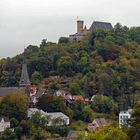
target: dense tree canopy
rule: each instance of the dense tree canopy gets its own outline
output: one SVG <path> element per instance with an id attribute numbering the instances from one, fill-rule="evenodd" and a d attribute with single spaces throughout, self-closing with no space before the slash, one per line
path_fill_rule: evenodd
<path id="1" fill-rule="evenodd" d="M 38 108 L 48 112 L 57 112 L 62 111 L 63 113 L 66 109 L 64 102 L 64 99 L 61 97 L 54 96 L 50 94 L 45 94 L 41 96 L 38 101 L 37 106 Z"/>
<path id="2" fill-rule="evenodd" d="M 10 94 L 4 97 L 1 102 L 0 105 L 0 114 L 6 116 L 11 117 L 9 118 L 13 118 L 13 117 L 17 119 L 17 120 L 21 120 L 27 117 L 26 114 L 27 116 L 28 102 L 28 97 L 24 94 L 20 93 L 16 93 L 14 94 Z"/>
<path id="3" fill-rule="evenodd" d="M 57 43 L 47 42 L 47 39 L 43 39 L 40 46 L 29 45 L 25 50 L 26 61 L 28 65 L 28 70 L 30 78 L 33 84 L 39 86 L 46 88 L 51 94 L 46 94 L 39 98 L 37 105 L 38 108 L 48 112 L 55 112 L 60 111 L 68 115 L 72 119 L 77 120 L 81 120 L 85 122 L 91 122 L 96 114 L 101 113 L 111 114 L 110 116 L 114 113 L 118 113 L 119 110 L 126 109 L 129 107 L 133 107 L 135 101 L 140 92 L 140 27 L 129 28 L 118 23 L 117 23 L 112 31 L 105 31 L 99 30 L 89 33 L 79 42 L 69 42 L 69 39 L 65 37 L 61 37 Z M 20 94 L 14 94 L 3 97 L 0 102 L 0 115 L 10 116 L 12 129 L 15 127 L 14 132 L 7 130 L 0 138 L 5 139 L 26 139 L 30 135 L 32 139 L 42 139 L 46 137 L 50 137 L 50 133 L 65 136 L 68 129 L 66 126 L 57 128 L 57 126 L 51 128 L 46 128 L 44 121 L 46 119 L 37 114 L 27 121 L 26 117 L 28 102 L 26 95 Z M 0 86 L 18 86 L 21 73 L 21 66 L 23 57 L 23 53 L 11 58 L 4 58 L 0 60 Z M 85 134 L 81 134 L 77 139 L 81 140 L 81 137 L 90 140 L 127 140 L 128 138 L 126 134 L 120 129 L 113 126 L 102 128 L 98 133 L 89 133 L 88 137 L 85 137 Z M 84 101 L 73 101 L 68 108 L 62 97 L 58 97 L 53 95 L 56 90 L 63 89 L 69 92 L 73 95 L 83 95 L 84 98 L 90 98 L 94 95 L 96 95 L 91 105 L 87 105 Z M 139 119 L 140 113 L 139 104 L 135 106 L 132 116 L 131 126 L 128 132 L 130 139 L 135 140 L 139 139 L 140 128 Z"/>
<path id="4" fill-rule="evenodd" d="M 81 140 L 81 138 L 84 138 L 86 140 L 128 140 L 128 137 L 125 132 L 124 132 L 119 128 L 115 126 L 110 125 L 106 125 L 108 126 L 105 126 L 98 131 L 96 132 L 91 132 L 93 131 L 89 132 L 85 133 L 87 132 L 79 132 L 78 136 L 74 139 L 76 140 Z"/>
<path id="5" fill-rule="evenodd" d="M 113 112 L 117 111 L 117 106 L 112 99 L 106 96 L 101 96 L 103 95 L 99 96 L 101 95 L 98 96 L 98 94 L 95 98 L 94 96 L 94 99 L 92 103 L 92 107 L 94 111 L 104 113 L 115 113 Z"/>
<path id="6" fill-rule="evenodd" d="M 140 102 L 136 104 L 133 111 L 130 123 L 131 128 L 130 126 L 128 133 L 131 139 L 132 140 L 136 140 L 140 139 Z"/>
<path id="7" fill-rule="evenodd" d="M 133 97 L 140 92 L 140 41 L 140 28 L 138 27 L 129 28 L 118 23 L 117 23 L 112 31 L 106 31 L 98 30 L 88 34 L 83 38 L 81 42 L 65 43 L 68 41 L 67 38 L 60 38 L 59 42 L 58 44 L 50 42 L 45 39 L 43 39 L 41 44 L 38 48 L 38 46 L 29 45 L 25 50 L 25 54 L 28 65 L 29 76 L 33 82 L 33 84 L 38 85 L 42 79 L 47 78 L 51 76 L 60 76 L 57 81 L 50 82 L 49 84 L 43 85 L 45 88 L 54 89 L 52 90 L 61 89 L 65 89 L 69 91 L 73 94 L 80 94 L 86 97 L 92 97 L 92 95 L 101 94 L 107 96 L 111 96 L 111 98 L 118 102 L 120 97 L 123 99 L 123 104 L 126 104 L 126 108 L 133 105 Z M 0 86 L 12 86 L 17 85 L 20 78 L 21 70 L 21 66 L 23 55 L 23 53 L 12 58 L 5 58 L 0 60 Z"/>

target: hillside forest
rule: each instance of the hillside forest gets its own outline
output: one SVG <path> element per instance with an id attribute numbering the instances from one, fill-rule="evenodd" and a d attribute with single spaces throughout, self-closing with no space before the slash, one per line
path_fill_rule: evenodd
<path id="1" fill-rule="evenodd" d="M 119 23 L 117 23 L 112 31 L 107 32 L 100 30 L 87 34 L 80 42 L 69 42 L 68 37 L 60 37 L 58 43 L 48 42 L 44 38 L 39 46 L 30 45 L 25 49 L 26 63 L 27 61 L 29 75 L 33 85 L 40 87 L 46 88 L 47 91 L 51 93 L 59 89 L 67 90 L 73 95 L 82 95 L 86 98 L 90 98 L 94 95 L 103 95 L 108 96 L 116 102 L 119 110 L 128 108 L 132 106 L 139 95 L 140 91 L 140 27 L 134 27 L 130 28 L 123 26 Z M 19 78 L 20 80 L 22 62 L 23 60 L 23 53 L 11 58 L 7 57 L 0 60 L 0 86 L 18 86 Z"/>

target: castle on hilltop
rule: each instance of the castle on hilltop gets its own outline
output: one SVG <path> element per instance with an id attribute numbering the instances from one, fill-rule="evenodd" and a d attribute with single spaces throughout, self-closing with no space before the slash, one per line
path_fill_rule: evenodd
<path id="1" fill-rule="evenodd" d="M 111 24 L 111 23 L 106 22 L 94 21 L 88 30 L 86 26 L 84 26 L 84 21 L 82 20 L 77 20 L 77 33 L 70 35 L 69 34 L 69 38 L 70 42 L 78 41 L 82 41 L 81 40 L 88 32 L 97 31 L 95 30 L 100 30 L 109 31 L 113 29 L 112 25 Z"/>

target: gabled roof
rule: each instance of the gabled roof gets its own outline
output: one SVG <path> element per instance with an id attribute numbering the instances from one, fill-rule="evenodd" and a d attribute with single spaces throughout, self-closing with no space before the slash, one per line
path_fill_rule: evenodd
<path id="1" fill-rule="evenodd" d="M 77 136 L 77 132 L 73 130 L 70 130 L 67 136 L 69 138 L 75 138 Z"/>
<path id="2" fill-rule="evenodd" d="M 132 109 L 130 109 L 126 110 L 120 111 L 119 115 L 126 114 L 132 114 L 133 109 L 132 111 Z"/>
<path id="3" fill-rule="evenodd" d="M 28 111 L 28 117 L 30 118 L 33 114 L 38 112 L 39 113 L 42 115 L 47 115 L 45 114 L 47 113 L 42 110 L 40 110 L 36 108 L 29 108 Z"/>
<path id="4" fill-rule="evenodd" d="M 5 122 L 10 122 L 8 117 L 1 116 L 0 119 L 0 123 L 3 119 L 4 121 Z"/>
<path id="5" fill-rule="evenodd" d="M 43 89 L 38 89 L 35 96 L 38 98 L 40 97 L 45 93 L 46 89 L 45 89 L 41 88 Z"/>
<path id="6" fill-rule="evenodd" d="M 24 87 L 0 87 L 0 96 L 4 96 L 8 94 L 21 93 L 25 93 L 26 92 L 26 88 Z"/>
<path id="7" fill-rule="evenodd" d="M 106 122 L 105 118 L 98 118 L 93 121 L 97 121 L 96 122 L 99 126 L 99 127 L 107 124 L 107 120 Z"/>
<path id="8" fill-rule="evenodd" d="M 37 112 L 38 112 L 42 115 L 50 116 L 51 119 L 61 118 L 66 119 L 70 118 L 69 117 L 63 113 L 61 112 L 53 112 L 47 113 L 49 112 L 45 112 L 42 110 L 40 110 L 36 108 L 29 108 L 28 111 L 28 117 L 31 117 L 32 115 L 33 114 Z"/>
<path id="9" fill-rule="evenodd" d="M 61 112 L 52 112 L 50 113 L 46 113 L 46 115 L 51 117 L 51 119 L 61 118 L 66 119 L 70 118 L 69 117 L 63 113 Z"/>
<path id="10" fill-rule="evenodd" d="M 98 30 L 102 30 L 109 31 L 113 29 L 112 25 L 111 24 L 111 23 L 106 22 L 94 21 L 89 29 L 91 31 Z"/>
<path id="11" fill-rule="evenodd" d="M 65 96 L 68 92 L 60 89 L 61 90 L 57 90 L 56 93 L 56 95 L 60 95 L 59 94 L 62 96 Z"/>

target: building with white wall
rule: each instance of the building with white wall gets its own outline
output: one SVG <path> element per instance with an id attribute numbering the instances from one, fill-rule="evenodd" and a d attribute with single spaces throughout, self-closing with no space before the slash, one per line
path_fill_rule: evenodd
<path id="1" fill-rule="evenodd" d="M 132 112 L 132 109 L 129 109 L 125 111 L 120 111 L 119 116 L 119 127 L 122 128 L 124 126 L 129 126 L 128 121 L 130 120 Z"/>
<path id="2" fill-rule="evenodd" d="M 49 119 L 47 125 L 49 126 L 53 126 L 55 122 L 55 125 L 69 125 L 70 124 L 70 120 L 68 116 L 61 112 L 50 112 L 52 113 L 45 112 L 42 110 L 40 110 L 36 108 L 29 108 L 28 111 L 28 116 L 29 118 L 34 114 L 37 112 L 41 114 L 43 116 L 47 116 Z"/>
<path id="3" fill-rule="evenodd" d="M 0 133 L 4 131 L 8 128 L 10 128 L 10 122 L 8 117 L 2 117 L 4 116 L 0 117 Z"/>

